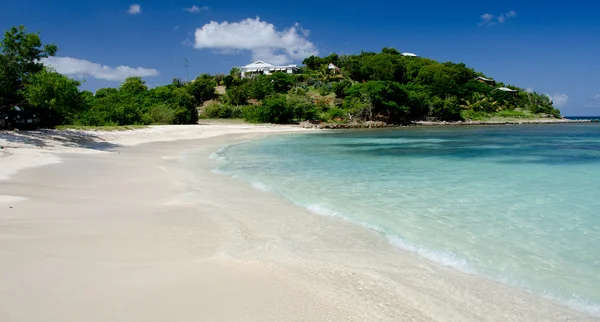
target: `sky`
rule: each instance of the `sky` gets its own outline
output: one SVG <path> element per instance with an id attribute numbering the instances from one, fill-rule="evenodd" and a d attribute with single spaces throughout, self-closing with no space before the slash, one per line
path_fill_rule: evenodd
<path id="1" fill-rule="evenodd" d="M 564 116 L 600 115 L 600 35 L 599 2 L 589 0 L 555 1 L 479 1 L 465 0 L 459 3 L 455 1 L 324 1 L 308 0 L 300 2 L 257 0 L 253 1 L 139 0 L 126 1 L 20 0 L 1 2 L 0 7 L 0 31 L 22 23 L 31 32 L 39 32 L 44 43 L 55 43 L 59 48 L 57 55 L 46 62 L 59 72 L 84 81 L 82 88 L 93 91 L 103 87 L 117 87 L 127 76 L 142 76 L 149 86 L 168 84 L 175 77 L 190 80 L 203 73 L 226 73 L 234 66 L 242 66 L 259 59 L 278 64 L 300 64 L 304 58 L 313 54 L 324 56 L 331 53 L 350 54 L 390 47 L 440 61 L 462 62 L 498 81 L 548 94 Z"/>

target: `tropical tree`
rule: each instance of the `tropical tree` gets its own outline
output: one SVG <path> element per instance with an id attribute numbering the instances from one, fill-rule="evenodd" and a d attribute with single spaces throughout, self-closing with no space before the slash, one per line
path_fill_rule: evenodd
<path id="1" fill-rule="evenodd" d="M 22 25 L 18 27 L 13 27 L 6 31 L 4 37 L 0 42 L 0 110 L 8 108 L 13 105 L 26 105 L 27 101 L 25 100 L 23 91 L 26 85 L 30 83 L 34 74 L 44 70 L 43 59 L 55 55 L 58 49 L 56 45 L 52 44 L 43 45 L 39 33 L 28 33 L 25 27 Z"/>
<path id="2" fill-rule="evenodd" d="M 49 125 L 53 125 L 69 123 L 73 123 L 79 113 L 86 108 L 86 101 L 89 97 L 90 92 L 86 92 L 85 96 L 80 93 L 78 89 L 80 82 L 64 76 L 48 68 L 43 69 L 43 70 L 32 75 L 23 91 L 24 97 L 28 102 L 29 106 L 45 116 L 44 121 Z"/>

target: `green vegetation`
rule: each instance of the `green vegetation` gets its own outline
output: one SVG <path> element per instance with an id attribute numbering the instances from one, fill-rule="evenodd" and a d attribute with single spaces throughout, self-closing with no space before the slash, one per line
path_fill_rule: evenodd
<path id="1" fill-rule="evenodd" d="M 55 55 L 58 49 L 56 45 L 43 45 L 38 33 L 28 33 L 24 26 L 10 28 L 0 43 L 0 114 L 7 113 L 14 105 L 40 115 L 44 126 L 58 126 L 67 124 L 83 127 L 102 127 L 107 128 L 127 125 L 182 124 L 196 123 L 198 118 L 197 107 L 206 101 L 215 98 L 216 77 L 208 75 L 202 75 L 192 82 L 185 84 L 177 78 L 170 84 L 150 89 L 140 77 L 129 77 L 117 88 L 100 88 L 95 93 L 79 90 L 80 82 L 62 75 L 41 63 L 43 59 Z"/>
<path id="2" fill-rule="evenodd" d="M 45 126 L 75 125 L 79 128 L 134 125 L 197 123 L 198 119 L 241 119 L 254 123 L 286 123 L 312 120 L 328 122 L 381 121 L 392 124 L 404 124 L 418 120 L 456 121 L 461 120 L 481 120 L 501 118 L 519 119 L 541 117 L 559 117 L 560 113 L 546 95 L 526 92 L 514 86 L 476 80 L 484 75 L 462 64 L 437 62 L 426 58 L 404 56 L 393 48 L 384 48 L 378 53 L 370 52 L 341 56 L 334 54 L 324 57 L 311 56 L 305 59 L 299 74 L 291 75 L 282 72 L 242 79 L 240 68 L 234 68 L 226 75 L 202 75 L 187 84 L 176 78 L 171 84 L 149 88 L 140 77 L 127 78 L 118 88 L 100 88 L 95 93 L 79 90 L 80 82 L 64 76 L 40 63 L 45 58 L 55 55 L 58 49 L 56 45 L 43 45 L 38 34 L 30 33 L 22 26 L 9 29 L 0 44 L 0 115 L 15 105 L 40 115 Z M 512 89 L 515 93 L 498 90 L 502 87 Z M 334 64 L 340 69 L 328 69 L 330 63 Z"/>
<path id="3" fill-rule="evenodd" d="M 437 120 L 442 121 L 508 119 L 518 120 L 545 117 L 560 117 L 560 112 L 552 106 L 551 100 L 545 95 L 537 93 L 529 93 L 517 87 L 497 82 L 490 84 L 476 79 L 486 76 L 462 64 L 441 63 L 425 58 L 403 56 L 395 49 L 385 48 L 379 53 L 362 53 L 358 55 L 339 56 L 335 54 L 324 57 L 312 56 L 304 60 L 304 66 L 298 76 L 279 73 L 257 76 L 242 80 L 238 69 L 234 69 L 222 79 L 227 93 L 219 98 L 202 112 L 205 118 L 243 118 L 249 122 L 259 122 L 284 123 L 296 121 L 313 120 L 328 122 L 381 121 L 392 124 L 404 124 L 418 120 Z M 338 66 L 340 70 L 331 70 L 327 67 L 331 63 Z M 499 90 L 499 88 L 507 88 L 515 92 Z"/>
<path id="4" fill-rule="evenodd" d="M 61 130 L 72 130 L 95 131 L 125 131 L 134 130 L 144 128 L 147 126 L 141 125 L 116 126 L 92 126 L 70 125 L 60 125 L 55 127 L 56 129 Z"/>

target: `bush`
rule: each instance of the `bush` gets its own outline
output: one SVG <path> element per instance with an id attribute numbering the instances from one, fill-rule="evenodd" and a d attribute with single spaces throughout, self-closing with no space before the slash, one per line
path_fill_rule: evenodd
<path id="1" fill-rule="evenodd" d="M 293 118 L 293 111 L 288 107 L 285 95 L 275 94 L 265 98 L 262 105 L 252 105 L 248 106 L 243 109 L 243 117 L 247 122 L 256 123 L 281 123 L 279 124 L 289 123 Z"/>
<path id="2" fill-rule="evenodd" d="M 345 92 L 352 84 L 352 82 L 346 79 L 343 80 L 338 82 L 335 82 L 332 86 L 332 90 L 335 94 L 337 98 L 345 98 Z"/>
<path id="3" fill-rule="evenodd" d="M 290 75 L 286 73 L 282 72 L 277 72 L 275 73 L 269 77 L 271 82 L 272 82 L 274 91 L 277 93 L 287 93 L 292 87 L 295 82 L 295 79 Z"/>
<path id="4" fill-rule="evenodd" d="M 322 117 L 324 121 L 343 121 L 348 119 L 348 116 L 349 112 L 343 109 L 336 107 L 334 107 L 325 112 L 320 116 Z"/>
<path id="5" fill-rule="evenodd" d="M 217 85 L 216 81 L 208 75 L 202 75 L 187 85 L 187 89 L 189 93 L 193 96 L 196 101 L 196 104 L 201 104 L 205 101 L 215 98 L 215 88 Z"/>
<path id="6" fill-rule="evenodd" d="M 264 75 L 260 75 L 252 80 L 249 84 L 249 91 L 250 97 L 259 100 L 261 100 L 275 92 L 274 85 L 268 77 Z"/>
<path id="7" fill-rule="evenodd" d="M 286 102 L 287 108 L 290 109 L 294 119 L 299 121 L 316 119 L 317 115 L 317 108 L 315 104 L 313 104 L 311 100 L 305 96 L 301 95 L 288 95 Z"/>
<path id="8" fill-rule="evenodd" d="M 321 96 L 325 96 L 329 95 L 332 91 L 331 92 L 332 87 L 330 83 L 324 85 L 319 88 L 319 93 Z"/>
<path id="9" fill-rule="evenodd" d="M 223 77 L 223 84 L 228 88 L 232 86 L 235 80 L 233 76 L 229 75 L 227 75 Z"/>
<path id="10" fill-rule="evenodd" d="M 517 110 L 504 110 L 497 113 L 495 114 L 498 116 L 502 117 L 521 118 L 527 118 L 531 116 L 531 115 L 523 111 Z"/>
<path id="11" fill-rule="evenodd" d="M 485 120 L 490 118 L 490 114 L 486 112 L 480 111 L 466 110 L 462 110 L 460 114 L 462 119 L 465 120 L 469 120 L 476 121 Z"/>
<path id="12" fill-rule="evenodd" d="M 241 85 L 239 86 L 235 86 L 227 88 L 226 93 L 224 97 L 224 101 L 232 105 L 247 105 L 248 101 L 249 91 L 247 85 Z"/>
<path id="13" fill-rule="evenodd" d="M 308 91 L 304 89 L 305 88 L 298 86 L 294 86 L 289 92 L 289 94 L 293 95 L 297 95 L 304 96 L 306 95 Z"/>
<path id="14" fill-rule="evenodd" d="M 148 112 L 146 116 L 147 118 L 147 123 L 154 124 L 172 124 L 175 119 L 175 111 L 172 107 L 167 104 L 163 103 L 159 103 L 154 105 L 150 107 Z"/>
<path id="15" fill-rule="evenodd" d="M 223 104 L 214 102 L 205 107 L 203 112 L 203 116 L 210 118 L 238 118 L 242 117 L 242 108 L 237 106 L 233 106 L 229 104 Z"/>
<path id="16" fill-rule="evenodd" d="M 462 119 L 461 114 L 461 107 L 459 106 L 457 98 L 450 96 L 444 99 L 435 96 L 430 100 L 429 104 L 431 115 L 432 116 L 440 120 L 449 121 L 456 121 Z"/>

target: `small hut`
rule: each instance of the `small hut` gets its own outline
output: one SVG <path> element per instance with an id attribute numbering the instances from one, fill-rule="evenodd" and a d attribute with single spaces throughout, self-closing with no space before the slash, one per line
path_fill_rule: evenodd
<path id="1" fill-rule="evenodd" d="M 494 80 L 483 77 L 480 76 L 480 77 L 475 78 L 475 80 L 489 85 L 491 86 L 495 86 L 495 82 Z"/>
<path id="2" fill-rule="evenodd" d="M 329 63 L 328 67 L 328 71 L 329 70 L 334 74 L 339 74 L 341 72 L 339 68 L 335 65 L 333 63 Z"/>
<path id="3" fill-rule="evenodd" d="M 495 90 L 497 90 L 506 92 L 510 93 L 514 96 L 517 96 L 518 92 L 517 90 L 512 89 L 505 87 L 500 87 Z"/>

